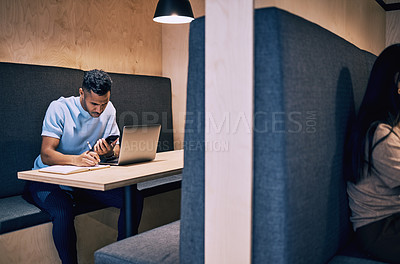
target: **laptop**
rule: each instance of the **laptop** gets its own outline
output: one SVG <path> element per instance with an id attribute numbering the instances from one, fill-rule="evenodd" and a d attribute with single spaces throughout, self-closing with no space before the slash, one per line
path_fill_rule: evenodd
<path id="1" fill-rule="evenodd" d="M 123 130 L 122 139 L 120 146 L 120 152 L 118 158 L 112 158 L 101 160 L 99 164 L 110 165 L 123 165 L 152 160 L 155 158 L 157 149 L 161 126 L 159 123 L 154 125 L 123 126 Z"/>

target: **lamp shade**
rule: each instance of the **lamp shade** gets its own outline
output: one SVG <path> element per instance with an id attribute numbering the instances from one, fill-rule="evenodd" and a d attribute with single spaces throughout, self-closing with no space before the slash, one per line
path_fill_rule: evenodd
<path id="1" fill-rule="evenodd" d="M 153 18 L 154 21 L 161 23 L 175 24 L 188 23 L 194 20 L 193 12 L 189 0 L 159 0 L 156 9 L 155 14 Z"/>

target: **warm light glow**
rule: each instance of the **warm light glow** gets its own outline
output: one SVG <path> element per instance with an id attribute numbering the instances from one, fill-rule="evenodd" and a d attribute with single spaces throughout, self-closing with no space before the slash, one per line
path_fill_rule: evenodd
<path id="1" fill-rule="evenodd" d="M 153 18 L 153 21 L 160 23 L 173 24 L 178 24 L 189 23 L 194 20 L 194 18 L 185 16 L 179 16 L 176 15 L 172 16 L 162 16 Z"/>

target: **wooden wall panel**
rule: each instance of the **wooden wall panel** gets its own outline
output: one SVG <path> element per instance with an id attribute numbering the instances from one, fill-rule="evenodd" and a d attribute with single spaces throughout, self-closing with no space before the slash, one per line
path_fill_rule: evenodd
<path id="1" fill-rule="evenodd" d="M 385 12 L 375 0 L 284 0 L 256 0 L 255 3 L 256 8 L 260 8 L 274 6 L 288 11 L 311 21 L 329 30 L 345 39 L 360 48 L 368 51 L 377 55 L 385 48 L 385 37 L 386 17 Z"/>
<path id="2" fill-rule="evenodd" d="M 188 57 L 188 41 L 190 24 L 183 24 L 179 25 L 162 25 L 163 52 L 162 75 L 171 78 L 172 90 L 172 107 L 173 117 L 174 139 L 174 149 L 183 149 L 184 136 L 186 109 L 186 91 L 187 79 Z"/>
<path id="3" fill-rule="evenodd" d="M 185 123 L 186 109 L 186 91 L 187 79 L 188 57 L 188 41 L 190 24 L 174 25 L 163 24 L 162 29 L 162 75 L 171 78 L 172 88 L 172 106 L 173 116 L 174 138 L 174 143 L 175 149 L 183 149 Z M 195 18 L 204 16 L 205 12 L 205 0 L 192 0 L 190 1 Z"/>
<path id="4" fill-rule="evenodd" d="M 52 239 L 52 226 L 51 222 L 46 224 L 40 225 L 30 228 L 24 229 L 9 233 L 3 234 L 0 237 L 0 264 L 17 264 L 30 263 L 53 264 L 61 264 L 61 263 Z"/>
<path id="5" fill-rule="evenodd" d="M 386 46 L 397 43 L 400 43 L 400 10 L 396 10 L 398 11 L 390 11 L 386 13 L 387 22 L 386 33 Z"/>
<path id="6" fill-rule="evenodd" d="M 112 72 L 161 75 L 161 25 L 152 21 L 157 0 L 87 0 L 83 1 L 67 0 L 62 1 L 54 0 L 1 0 L 0 5 L 0 61 L 71 67 L 85 70 L 95 68 L 99 68 Z"/>
<path id="7" fill-rule="evenodd" d="M 52 238 L 52 223 L 48 223 L 39 225 L 0 235 L 0 264 L 23 264 L 27 263 L 56 264 L 61 263 Z M 80 264 L 94 264 L 94 252 L 100 248 L 116 241 L 117 235 L 117 222 L 119 214 L 119 210 L 115 208 L 108 208 L 77 216 L 75 219 L 75 225 L 77 233 L 77 243 L 78 259 Z"/>

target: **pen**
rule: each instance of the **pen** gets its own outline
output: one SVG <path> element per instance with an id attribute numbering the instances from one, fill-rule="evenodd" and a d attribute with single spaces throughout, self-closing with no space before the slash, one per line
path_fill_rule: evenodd
<path id="1" fill-rule="evenodd" d="M 92 148 L 88 140 L 87 143 L 87 144 L 89 148 L 89 151 L 93 149 Z"/>

